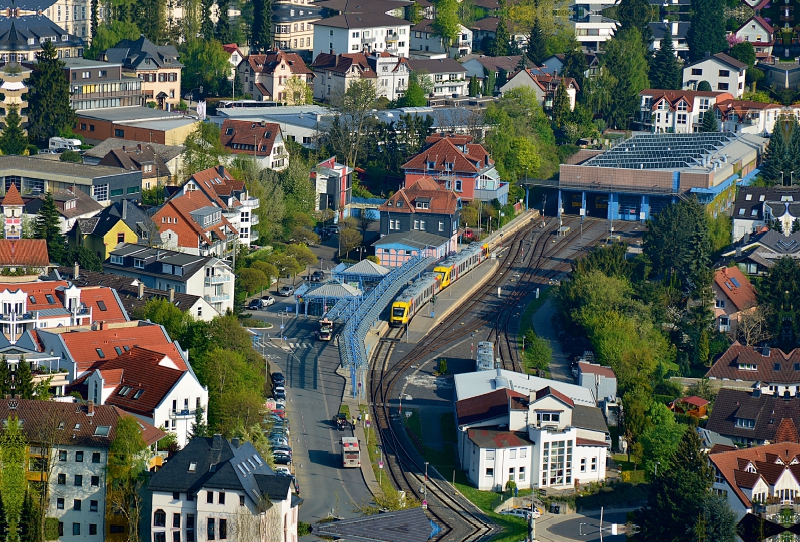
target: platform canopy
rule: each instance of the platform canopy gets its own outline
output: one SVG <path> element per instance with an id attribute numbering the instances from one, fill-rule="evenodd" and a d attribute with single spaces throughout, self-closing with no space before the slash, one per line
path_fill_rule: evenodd
<path id="1" fill-rule="evenodd" d="M 378 281 L 391 272 L 391 270 L 385 267 L 368 260 L 363 260 L 353 265 L 342 269 L 338 266 L 333 271 L 334 278 L 345 281 L 352 281 L 365 282 Z"/>

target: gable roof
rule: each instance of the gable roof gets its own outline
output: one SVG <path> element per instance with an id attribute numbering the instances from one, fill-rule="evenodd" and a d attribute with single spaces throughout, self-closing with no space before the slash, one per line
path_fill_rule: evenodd
<path id="1" fill-rule="evenodd" d="M 30 443 L 39 443 L 44 433 L 49 438 L 54 438 L 56 444 L 60 444 L 98 448 L 108 448 L 116 437 L 116 428 L 120 418 L 132 416 L 113 406 L 18 399 L 0 399 L 0 419 L 6 420 L 12 415 L 24 422 L 21 429 Z M 145 444 L 152 445 L 167 434 L 144 421 L 137 419 Z M 108 435 L 97 434 L 100 427 L 108 427 Z"/>
<path id="2" fill-rule="evenodd" d="M 754 393 L 726 388 L 719 389 L 719 391 L 706 428 L 726 436 L 736 437 L 775 442 L 778 428 L 781 424 L 781 420 L 786 419 L 791 421 L 800 419 L 800 397 L 778 397 L 760 393 L 757 389 Z M 755 424 L 752 428 L 736 426 L 736 419 L 752 420 Z M 783 428 L 781 436 L 793 436 Z"/>
<path id="3" fill-rule="evenodd" d="M 684 90 L 645 89 L 638 93 L 641 96 L 651 96 L 651 110 L 655 110 L 659 104 L 665 101 L 670 105 L 670 109 L 674 110 L 681 101 L 685 101 L 688 107 L 687 111 L 692 111 L 694 106 L 694 99 L 700 98 L 733 99 L 732 95 L 726 92 Z"/>
<path id="4" fill-rule="evenodd" d="M 390 198 L 379 207 L 379 211 L 398 213 L 425 214 L 439 214 L 454 215 L 458 208 L 459 198 L 455 192 L 441 188 L 432 177 L 423 177 L 410 186 L 399 190 Z M 428 208 L 418 208 L 415 202 L 427 203 Z"/>
<path id="5" fill-rule="evenodd" d="M 244 120 L 225 119 L 221 127 L 220 134 L 221 144 L 235 154 L 246 154 L 252 156 L 270 156 L 277 140 L 282 134 L 280 125 L 276 123 L 264 122 L 255 122 Z"/>
<path id="6" fill-rule="evenodd" d="M 16 183 L 12 182 L 7 190 L 5 195 L 0 206 L 21 206 L 25 204 L 16 186 Z"/>
<path id="7" fill-rule="evenodd" d="M 311 67 L 313 69 L 341 74 L 346 74 L 351 71 L 351 68 L 356 68 L 361 77 L 375 78 L 378 75 L 371 69 L 367 57 L 361 52 L 355 53 L 336 54 L 322 53 L 318 54 Z"/>
<path id="8" fill-rule="evenodd" d="M 493 164 L 486 150 L 480 145 L 470 145 L 466 152 L 459 149 L 450 138 L 442 138 L 432 145 L 425 149 L 402 165 L 402 169 L 424 170 L 428 171 L 432 170 L 441 173 L 454 173 L 474 175 Z M 452 164 L 451 168 L 446 164 Z"/>
<path id="9" fill-rule="evenodd" d="M 709 378 L 714 378 L 722 380 L 745 381 L 757 381 L 766 383 L 787 384 L 800 384 L 800 349 L 795 349 L 787 354 L 777 348 L 763 348 L 743 345 L 735 341 L 717 360 L 705 375 Z M 741 365 L 748 368 L 740 368 Z"/>
<path id="10" fill-rule="evenodd" d="M 107 62 L 116 63 L 122 63 L 124 67 L 134 69 L 143 69 L 147 70 L 169 68 L 182 68 L 183 66 L 178 60 L 178 53 L 175 47 L 171 45 L 157 46 L 143 35 L 135 40 L 123 39 L 113 47 L 101 53 L 101 58 Z"/>
<path id="11" fill-rule="evenodd" d="M 502 56 L 497 57 L 482 55 L 466 55 L 458 60 L 462 63 L 462 64 L 471 60 L 475 60 L 488 71 L 499 72 L 502 70 L 511 73 L 516 70 L 519 66 L 521 55 Z"/>
<path id="12" fill-rule="evenodd" d="M 255 73 L 264 74 L 274 74 L 275 70 L 282 64 L 287 65 L 291 74 L 297 75 L 304 74 L 311 74 L 313 77 L 313 72 L 308 68 L 300 56 L 296 53 L 287 53 L 280 50 L 276 50 L 261 54 L 249 55 L 243 62 L 247 62 L 250 67 Z"/>
<path id="13" fill-rule="evenodd" d="M 616 378 L 614 371 L 609 367 L 591 363 L 583 362 L 578 362 L 578 369 L 580 373 L 595 374 L 603 376 L 606 378 Z"/>
<path id="14" fill-rule="evenodd" d="M 22 267 L 43 268 L 49 265 L 49 257 L 47 247 L 47 241 L 42 239 L 28 239 L 12 240 L 0 239 L 0 266 L 7 267 Z"/>
<path id="15" fill-rule="evenodd" d="M 527 403 L 528 397 L 521 393 L 505 388 L 455 402 L 457 425 L 465 425 L 500 417 L 508 417 L 510 409 L 514 409 Z"/>
<path id="16" fill-rule="evenodd" d="M 460 73 L 466 73 L 467 69 L 462 66 L 457 60 L 448 57 L 441 59 L 408 59 L 407 63 L 412 71 L 419 72 L 425 72 L 429 74 Z"/>
<path id="17" fill-rule="evenodd" d="M 551 396 L 559 400 L 564 403 L 570 407 L 576 407 L 573 400 L 557 390 L 549 386 L 546 386 L 536 392 L 535 397 L 537 401 L 547 396 Z"/>
<path id="18" fill-rule="evenodd" d="M 84 215 L 89 215 L 100 212 L 104 209 L 103 205 L 96 201 L 90 196 L 79 190 L 64 189 L 52 192 L 52 196 L 59 214 L 66 219 L 70 219 Z M 28 200 L 25 204 L 24 210 L 25 214 L 34 215 L 38 213 L 42 206 L 46 197 L 46 194 L 41 194 L 36 197 Z M 69 208 L 64 204 L 70 202 Z"/>
<path id="19" fill-rule="evenodd" d="M 81 234 L 103 237 L 122 220 L 137 236 L 141 240 L 145 240 L 140 234 L 147 232 L 146 240 L 157 245 L 162 243 L 159 231 L 153 220 L 142 211 L 140 207 L 125 198 L 108 206 L 95 217 L 77 220 L 70 233 L 74 238 L 79 228 Z"/>
<path id="20" fill-rule="evenodd" d="M 158 155 L 153 147 L 149 145 L 139 144 L 133 147 L 125 147 L 112 149 L 100 160 L 99 165 L 105 165 L 123 168 L 129 171 L 143 171 L 144 165 L 149 165 L 153 166 L 153 176 L 168 176 L 172 174 L 161 157 Z"/>
<path id="21" fill-rule="evenodd" d="M 539 68 L 527 68 L 518 70 L 508 76 L 509 83 L 513 79 L 521 75 L 526 76 L 531 80 L 533 84 L 539 87 L 542 91 L 547 92 L 554 91 L 563 79 L 566 89 L 573 88 L 580 91 L 580 88 L 575 79 L 570 77 L 564 77 L 541 72 Z"/>
<path id="22" fill-rule="evenodd" d="M 102 159 L 113 149 L 135 148 L 141 145 L 146 145 L 152 148 L 156 154 L 158 154 L 165 163 L 179 156 L 183 151 L 183 145 L 167 145 L 150 142 L 144 142 L 124 139 L 108 138 L 92 148 L 86 151 L 85 156 Z"/>
<path id="23" fill-rule="evenodd" d="M 169 229 L 176 232 L 178 236 L 178 245 L 182 247 L 197 248 L 198 237 L 208 244 L 213 245 L 213 239 L 214 235 L 219 239 L 225 239 L 226 235 L 223 231 L 226 227 L 238 235 L 238 232 L 225 217 L 221 216 L 220 220 L 205 228 L 195 220 L 191 213 L 207 207 L 218 207 L 221 213 L 224 208 L 215 203 L 206 193 L 200 190 L 194 190 L 170 199 L 156 212 L 153 218 L 157 226 L 162 230 Z M 167 223 L 162 220 L 168 217 L 178 219 L 178 223 Z"/>
<path id="24" fill-rule="evenodd" d="M 748 65 L 724 53 L 716 53 L 716 54 L 702 58 L 692 63 L 685 64 L 683 67 L 684 72 L 688 68 L 710 60 L 716 61 L 724 64 L 738 71 L 746 70 L 747 66 Z"/>
<path id="25" fill-rule="evenodd" d="M 741 311 L 756 306 L 756 295 L 755 290 L 749 280 L 737 266 L 732 267 L 723 267 L 716 270 L 714 277 L 714 281 L 722 293 L 730 299 L 738 311 Z"/>

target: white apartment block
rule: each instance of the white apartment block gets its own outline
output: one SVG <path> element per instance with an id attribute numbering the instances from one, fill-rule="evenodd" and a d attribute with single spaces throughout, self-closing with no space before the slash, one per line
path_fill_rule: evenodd
<path id="1" fill-rule="evenodd" d="M 45 16 L 69 33 L 83 38 L 88 48 L 91 38 L 91 2 L 88 0 L 59 0 L 43 11 Z M 98 8 L 102 12 L 103 8 Z M 100 18 L 102 21 L 102 14 Z"/>
<path id="2" fill-rule="evenodd" d="M 723 53 L 717 53 L 690 64 L 685 65 L 683 69 L 683 89 L 697 90 L 701 82 L 708 82 L 712 91 L 730 93 L 735 98 L 740 98 L 745 90 L 745 74 L 747 65 Z"/>
<path id="3" fill-rule="evenodd" d="M 595 52 L 602 49 L 602 44 L 613 37 L 619 23 L 615 20 L 603 16 L 602 12 L 605 8 L 616 3 L 612 1 L 599 1 L 588 4 L 578 3 L 570 6 L 570 15 L 568 22 L 575 30 L 576 38 L 585 52 Z"/>
<path id="4" fill-rule="evenodd" d="M 320 20 L 314 24 L 313 58 L 317 58 L 320 53 L 352 53 L 364 51 L 370 52 L 375 51 L 381 52 L 385 51 L 393 55 L 408 58 L 410 49 L 410 23 L 402 19 L 380 13 L 372 13 L 363 17 L 347 16 L 341 15 Z"/>
<path id="5" fill-rule="evenodd" d="M 413 26 L 410 31 L 410 54 L 416 58 L 430 58 L 431 54 L 436 55 L 443 55 L 451 58 L 455 56 L 460 57 L 472 53 L 473 43 L 473 34 L 471 30 L 460 24 L 459 36 L 457 41 L 446 48 L 442 37 L 433 28 L 434 20 L 424 19 L 417 24 Z"/>
<path id="6" fill-rule="evenodd" d="M 734 98 L 730 93 L 707 91 L 646 89 L 640 92 L 640 109 L 637 119 L 642 129 L 657 132 L 691 133 L 699 131 L 703 116 L 707 111 L 711 110 L 718 100 L 730 100 Z"/>
<path id="7" fill-rule="evenodd" d="M 466 77 L 467 71 L 459 62 L 452 58 L 426 60 L 416 59 L 410 59 L 406 62 L 412 72 L 417 72 L 419 76 L 427 78 L 433 85 L 432 98 L 442 98 L 459 97 L 468 95 L 468 86 L 469 82 Z"/>

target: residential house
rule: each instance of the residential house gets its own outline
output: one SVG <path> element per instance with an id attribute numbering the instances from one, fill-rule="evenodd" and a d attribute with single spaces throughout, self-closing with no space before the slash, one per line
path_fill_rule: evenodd
<path id="1" fill-rule="evenodd" d="M 214 205 L 223 209 L 223 215 L 239 233 L 239 242 L 248 246 L 258 238 L 258 232 L 252 228 L 260 222 L 256 211 L 259 207 L 259 199 L 251 197 L 244 182 L 234 179 L 226 168 L 222 165 L 194 173 L 183 185 L 175 190 L 171 196 L 171 200 L 198 191 L 206 196 Z M 280 130 L 278 124 L 260 124 L 256 134 L 260 134 L 264 131 L 264 141 L 259 142 L 259 149 L 264 148 L 276 163 L 286 151 L 282 149 L 283 140 L 279 137 L 280 133 L 271 135 L 267 139 L 267 133 L 276 129 Z M 225 120 L 225 134 L 230 126 Z M 271 140 L 272 149 L 268 147 Z M 223 135 L 223 142 L 227 136 Z M 240 121 L 229 121 L 235 123 Z"/>
<path id="2" fill-rule="evenodd" d="M 147 509 L 152 511 L 148 520 L 148 537 L 155 541 L 165 540 L 171 532 L 174 540 L 198 540 L 231 539 L 265 542 L 281 541 L 296 542 L 299 508 L 302 500 L 292 493 L 292 477 L 275 474 L 251 444 L 237 438 L 226 440 L 218 434 L 211 437 L 195 437 L 150 478 L 147 488 L 149 496 Z"/>
<path id="3" fill-rule="evenodd" d="M 395 56 L 387 52 L 379 52 L 375 51 L 367 55 L 367 62 L 376 74 L 377 95 L 386 97 L 389 101 L 395 101 L 402 97 L 407 89 L 410 72 L 410 68 L 405 58 Z"/>
<path id="4" fill-rule="evenodd" d="M 433 91 L 430 95 L 431 98 L 456 98 L 468 95 L 468 81 L 465 75 L 467 71 L 459 62 L 451 58 L 444 58 L 431 60 L 409 59 L 407 63 L 411 72 L 417 72 L 419 76 L 427 78 L 433 85 Z"/>
<path id="5" fill-rule="evenodd" d="M 181 72 L 183 66 L 178 60 L 178 53 L 173 45 L 156 45 L 146 38 L 142 36 L 135 40 L 123 40 L 100 54 L 100 59 L 108 63 L 122 64 L 123 74 L 129 74 L 142 80 L 142 88 L 146 101 L 156 101 L 159 109 L 166 109 L 176 106 L 180 102 Z"/>
<path id="6" fill-rule="evenodd" d="M 613 370 L 609 367 L 581 361 L 577 363 L 577 384 L 591 390 L 598 403 L 605 401 L 612 402 L 617 398 L 617 379 Z"/>
<path id="7" fill-rule="evenodd" d="M 717 101 L 734 99 L 731 93 L 707 91 L 646 89 L 638 93 L 641 99 L 639 112 L 635 120 L 641 129 L 654 132 L 691 133 L 699 131 L 705 113 L 712 110 Z"/>
<path id="8" fill-rule="evenodd" d="M 142 172 L 142 189 L 151 189 L 168 183 L 172 176 L 171 172 L 160 156 L 151 145 L 138 144 L 134 147 L 124 147 L 110 150 L 100 161 L 100 165 L 112 166 L 130 170 L 137 170 Z"/>
<path id="9" fill-rule="evenodd" d="M 408 58 L 410 49 L 410 23 L 403 18 L 404 8 L 412 3 L 396 0 L 371 0 L 367 2 L 352 0 L 330 0 L 326 2 L 318 2 L 313 4 L 341 14 L 318 20 L 314 25 L 313 48 L 313 59 L 323 52 L 333 54 L 345 52 L 350 53 L 362 51 L 385 51 L 397 56 Z"/>
<path id="10" fill-rule="evenodd" d="M 182 358 L 141 347 L 134 346 L 115 357 L 99 363 L 97 367 L 90 370 L 77 382 L 85 386 L 85 399 L 97 405 L 111 405 L 130 413 L 150 425 L 163 427 L 176 436 L 179 447 L 185 447 L 191 438 L 191 425 L 195 423 L 197 410 L 202 408 L 204 420 L 208 409 L 208 389 L 200 384 L 192 368 Z"/>
<path id="11" fill-rule="evenodd" d="M 363 79 L 368 79 L 378 88 L 376 71 L 371 66 L 363 52 L 341 54 L 320 53 L 311 65 L 311 69 L 315 72 L 314 98 L 321 101 L 328 101 L 335 100 L 341 97 L 353 82 Z M 396 59 L 391 57 L 395 63 Z"/>
<path id="12" fill-rule="evenodd" d="M 103 264 L 105 272 L 131 277 L 143 282 L 146 287 L 167 290 L 174 288 L 176 293 L 185 293 L 202 297 L 220 314 L 225 314 L 229 309 L 233 310 L 233 297 L 235 276 L 228 264 L 214 256 L 201 256 L 172 251 L 125 244 L 113 250 L 108 261 Z"/>
<path id="13" fill-rule="evenodd" d="M 597 406 L 597 401 L 592 391 L 585 387 L 574 384 L 542 378 L 503 369 L 496 369 L 492 371 L 478 371 L 454 375 L 454 401 L 459 401 L 473 397 L 480 396 L 501 388 L 507 388 L 527 396 L 534 394 L 539 390 L 548 387 L 563 394 L 576 404 L 593 407 Z"/>
<path id="14" fill-rule="evenodd" d="M 168 170 L 174 178 L 182 172 L 183 163 L 182 159 L 183 145 L 164 145 L 159 143 L 129 140 L 114 138 L 109 138 L 99 143 L 92 148 L 87 150 L 84 155 L 84 163 L 94 165 L 98 164 L 111 150 L 118 149 L 130 149 L 147 146 L 151 148 L 154 152 L 166 166 Z"/>
<path id="15" fill-rule="evenodd" d="M 577 4 L 570 6 L 570 14 L 567 22 L 574 28 L 575 36 L 584 52 L 597 52 L 602 50 L 605 42 L 613 38 L 620 23 L 603 15 L 603 11 L 608 7 L 616 3 L 612 0 L 594 0 L 589 4 Z"/>
<path id="16" fill-rule="evenodd" d="M 14 346 L 56 357 L 56 369 L 65 371 L 69 382 L 81 382 L 83 377 L 107 361 L 116 357 L 136 346 L 159 352 L 168 356 L 182 369 L 188 367 L 188 351 L 181 350 L 177 341 L 173 342 L 166 331 L 162 326 L 143 321 L 114 322 L 108 323 L 102 321 L 93 325 L 71 326 L 38 329 L 25 331 Z"/>
<path id="17" fill-rule="evenodd" d="M 316 4 L 306 0 L 274 0 L 272 4 L 272 14 L 271 19 L 274 24 L 273 47 L 286 51 L 296 52 L 308 60 L 312 59 L 313 41 L 314 32 L 313 28 L 314 24 L 321 19 L 321 10 Z"/>
<path id="18" fill-rule="evenodd" d="M 778 118 L 783 114 L 796 115 L 800 108 L 782 106 L 782 105 L 731 99 L 725 100 L 718 99 L 714 107 L 717 123 L 721 131 L 727 131 L 738 133 L 766 134 L 771 133 Z"/>
<path id="19" fill-rule="evenodd" d="M 288 168 L 289 156 L 285 146 L 280 124 L 265 122 L 255 122 L 243 120 L 224 119 L 221 129 L 221 143 L 234 154 L 240 154 L 254 157 L 261 167 L 281 171 Z"/>
<path id="20" fill-rule="evenodd" d="M 800 416 L 800 397 L 786 392 L 782 395 L 762 393 L 762 389 L 744 390 L 721 388 L 718 393 L 706 427 L 710 430 L 732 439 L 736 443 L 747 445 L 761 445 L 779 442 L 791 442 L 800 443 L 800 436 L 798 432 L 797 421 Z"/>
<path id="21" fill-rule="evenodd" d="M 100 321 L 111 323 L 128 322 L 129 318 L 116 292 L 108 287 L 79 287 L 64 281 L 44 281 L 46 282 L 0 283 L 0 302 L 2 306 L 2 315 L 0 315 L 0 330 L 10 344 L 15 344 L 25 331 L 70 326 L 90 325 L 95 322 Z"/>
<path id="22" fill-rule="evenodd" d="M 471 482 L 481 490 L 496 490 L 504 488 L 508 482 L 514 482 L 518 488 L 574 488 L 581 483 L 602 482 L 606 475 L 606 459 L 610 443 L 609 432 L 601 411 L 596 407 L 577 404 L 569 397 L 548 385 L 528 394 L 516 390 L 507 385 L 493 391 L 457 401 L 455 407 L 458 430 L 459 463 Z"/>
<path id="23" fill-rule="evenodd" d="M 224 215 L 225 209 L 215 204 L 213 200 L 201 191 L 189 191 L 179 197 L 172 196 L 152 217 L 160 230 L 164 247 L 168 248 L 173 247 L 191 255 L 216 256 L 225 257 L 234 249 L 239 233 Z"/>
<path id="24" fill-rule="evenodd" d="M 773 26 L 757 14 L 743 24 L 735 33 L 737 39 L 751 43 L 755 51 L 757 60 L 771 62 L 773 48 L 775 43 L 774 32 Z"/>
<path id="25" fill-rule="evenodd" d="M 481 51 L 487 54 L 489 45 L 496 35 L 496 31 L 500 20 L 497 16 L 490 16 L 478 20 L 473 23 L 471 27 L 473 48 Z M 528 37 L 525 33 L 529 33 L 530 29 L 525 29 L 519 26 L 512 20 L 509 20 L 506 16 L 505 20 L 508 30 L 511 35 L 511 41 L 516 42 L 517 47 L 521 50 L 527 49 L 527 41 Z"/>
<path id="26" fill-rule="evenodd" d="M 758 389 L 763 394 L 782 396 L 786 395 L 795 396 L 800 393 L 800 350 L 793 350 L 787 354 L 777 348 L 750 346 L 745 346 L 736 341 L 717 359 L 705 376 L 711 380 L 717 380 L 729 387 L 736 387 L 748 389 Z"/>
<path id="27" fill-rule="evenodd" d="M 508 203 L 508 184 L 501 181 L 490 156 L 483 146 L 472 142 L 472 137 L 468 135 L 439 133 L 429 136 L 426 140 L 426 148 L 401 166 L 405 175 L 404 187 L 410 186 L 422 177 L 432 177 L 447 190 L 452 190 L 463 200 L 471 200 L 475 199 L 487 202 L 497 199 L 502 206 Z"/>
<path id="28" fill-rule="evenodd" d="M 756 308 L 756 295 L 755 290 L 749 280 L 737 266 L 719 268 L 715 272 L 712 288 L 714 294 L 715 312 L 715 327 L 721 332 L 728 332 L 735 334 L 739 323 L 742 317 Z"/>
<path id="29" fill-rule="evenodd" d="M 693 63 L 686 64 L 683 68 L 683 85 L 684 89 L 696 90 L 701 82 L 705 81 L 710 84 L 712 91 L 728 92 L 735 98 L 740 98 L 745 90 L 745 73 L 748 65 L 723 53 L 719 53 L 705 57 Z"/>
<path id="30" fill-rule="evenodd" d="M 53 192 L 52 196 L 59 215 L 59 222 L 62 234 L 66 234 L 74 225 L 77 219 L 90 218 L 98 214 L 104 209 L 102 205 L 81 191 L 68 189 Z M 41 194 L 32 198 L 22 198 L 25 202 L 23 213 L 23 220 L 27 220 L 29 225 L 33 224 L 36 216 L 43 204 L 46 196 Z"/>
<path id="31" fill-rule="evenodd" d="M 539 70 L 544 73 L 552 75 L 560 75 L 566 63 L 564 54 L 555 54 L 543 60 Z M 587 69 L 584 73 L 585 78 L 600 76 L 601 68 L 598 54 L 590 53 L 585 53 L 587 65 Z"/>
<path id="32" fill-rule="evenodd" d="M 708 414 L 708 409 L 709 401 L 705 399 L 695 396 L 688 396 L 673 400 L 668 406 L 670 410 L 678 414 L 683 414 L 692 416 L 698 418 L 705 418 Z"/>
<path id="33" fill-rule="evenodd" d="M 119 421 L 131 415 L 115 407 L 87 404 L 7 398 L 0 400 L 0 414 L 3 420 L 18 418 L 26 444 L 25 457 L 26 479 L 32 482 L 43 481 L 47 483 L 50 498 L 43 513 L 57 520 L 58 535 L 93 542 L 102 542 L 108 540 L 127 539 L 127 522 L 112 511 L 108 493 L 109 489 L 106 474 L 109 462 L 109 448 L 116 438 Z M 139 425 L 143 442 L 148 446 L 154 446 L 166 434 L 150 424 L 140 421 Z"/>
<path id="34" fill-rule="evenodd" d="M 763 506 L 767 503 L 793 505 L 800 494 L 800 445 L 792 441 L 783 441 L 765 446 L 731 449 L 726 446 L 716 446 L 709 451 L 708 458 L 714 472 L 714 480 L 711 491 L 726 498 L 738 521 L 748 513 L 764 510 Z"/>
<path id="35" fill-rule="evenodd" d="M 144 106 L 145 104 L 142 79 L 131 73 L 123 73 L 123 64 L 119 62 L 105 62 L 85 59 L 81 57 L 63 58 L 64 65 L 62 69 L 70 85 L 70 106 L 75 110 L 112 108 L 130 106 Z"/>
<path id="36" fill-rule="evenodd" d="M 696 430 L 701 441 L 701 451 L 704 453 L 708 453 L 714 448 L 715 453 L 727 450 L 733 450 L 737 449 L 733 441 L 714 432 L 697 426 Z"/>
<path id="37" fill-rule="evenodd" d="M 74 225 L 67 235 L 70 248 L 75 248 L 83 246 L 90 250 L 102 261 L 108 258 L 111 251 L 121 243 L 126 243 L 156 246 L 161 245 L 163 241 L 156 224 L 137 205 L 127 200 L 123 200 L 106 208 L 94 217 L 76 220 Z"/>
<path id="38" fill-rule="evenodd" d="M 446 189 L 441 186 L 431 177 L 422 177 L 409 186 L 400 189 L 382 205 L 378 208 L 380 215 L 380 233 L 386 235 L 414 231 L 425 232 L 450 239 L 450 243 L 447 252 L 455 252 L 458 245 L 458 236 L 461 201 L 457 194 L 451 189 Z"/>
<path id="39" fill-rule="evenodd" d="M 49 3 L 47 8 L 43 8 L 41 14 L 56 23 L 69 33 L 78 37 L 87 42 L 91 39 L 92 35 L 91 16 L 91 5 L 89 1 L 85 0 L 76 0 L 72 2 L 65 0 L 58 0 L 50 5 Z M 60 57 L 65 58 L 66 50 Z M 82 56 L 82 51 L 81 53 L 76 56 Z M 35 10 L 37 14 L 39 10 Z"/>
<path id="40" fill-rule="evenodd" d="M 246 56 L 242 52 L 237 44 L 233 43 L 231 44 L 224 44 L 223 49 L 229 56 L 229 64 L 231 64 L 231 73 L 228 79 L 234 79 L 236 75 L 236 69 L 241 62 Z"/>
<path id="41" fill-rule="evenodd" d="M 263 54 L 251 54 L 239 64 L 237 69 L 242 91 L 252 96 L 254 100 L 265 101 L 283 102 L 287 101 L 286 82 L 295 77 L 312 87 L 314 75 L 297 53 L 288 53 L 281 50 L 276 50 Z"/>
<path id="42" fill-rule="evenodd" d="M 520 87 L 526 87 L 532 89 L 536 94 L 546 112 L 551 112 L 558 87 L 563 79 L 566 90 L 569 97 L 570 109 L 573 110 L 575 106 L 577 93 L 580 89 L 577 83 L 573 78 L 549 75 L 538 75 L 535 70 L 528 69 L 524 69 L 510 75 L 508 80 L 504 85 L 500 87 L 500 93 L 504 94 L 512 89 Z"/>
<path id="43" fill-rule="evenodd" d="M 349 217 L 349 206 L 352 196 L 352 180 L 353 170 L 348 166 L 337 162 L 334 156 L 317 164 L 311 171 L 311 178 L 315 188 L 315 211 L 331 209 L 341 218 Z"/>
<path id="44" fill-rule="evenodd" d="M 661 43 L 668 30 L 671 36 L 676 56 L 683 59 L 688 58 L 689 50 L 687 37 L 689 28 L 691 24 L 689 21 L 665 21 L 661 22 L 653 22 L 649 23 L 653 36 L 653 40 L 650 45 L 649 49 L 652 53 L 661 49 Z"/>
<path id="45" fill-rule="evenodd" d="M 50 275 L 56 280 L 69 280 L 73 285 L 83 288 L 90 286 L 101 286 L 113 289 L 128 315 L 134 315 L 143 309 L 147 302 L 156 299 L 165 300 L 182 311 L 190 315 L 197 320 L 210 321 L 219 314 L 202 296 L 175 292 L 174 288 L 167 290 L 147 287 L 143 282 L 126 276 L 80 269 L 77 264 L 73 267 L 59 267 L 56 274 Z"/>
<path id="46" fill-rule="evenodd" d="M 770 225 L 777 218 L 781 223 L 781 229 L 785 231 L 791 231 L 795 220 L 800 218 L 800 192 L 800 188 L 793 186 L 777 186 L 769 187 L 743 186 L 738 189 L 733 209 L 732 243 L 740 240 L 746 235 L 754 234 L 765 226 Z M 793 175 L 790 171 L 790 176 L 793 181 Z"/>
<path id="47" fill-rule="evenodd" d="M 45 14 L 44 5 L 39 6 L 27 4 L 13 7 L 13 12 L 6 11 L 0 22 L 0 57 L 5 62 L 11 61 L 21 62 L 34 61 L 37 54 L 43 51 L 43 45 L 44 41 L 50 41 L 56 50 L 56 54 L 58 59 L 82 56 L 86 44 L 83 39 L 65 29 L 55 19 L 51 19 Z"/>
<path id="48" fill-rule="evenodd" d="M 800 259 L 800 232 L 785 234 L 773 229 L 761 228 L 753 236 L 746 233 L 742 240 L 742 246 L 722 256 L 734 257 L 734 261 L 749 275 L 761 275 L 767 273 L 780 258 L 788 257 L 794 259 Z M 795 208 L 792 212 L 798 212 Z"/>
<path id="49" fill-rule="evenodd" d="M 499 57 L 495 57 L 483 55 L 469 55 L 459 58 L 459 61 L 466 70 L 465 78 L 469 81 L 473 76 L 482 83 L 488 73 L 493 73 L 496 81 L 500 81 L 504 85 L 504 75 L 507 80 L 508 75 L 515 72 L 520 68 L 522 56 L 518 55 Z"/>
<path id="50" fill-rule="evenodd" d="M 472 53 L 472 31 L 463 25 L 459 25 L 459 36 L 457 41 L 450 44 L 446 49 L 443 37 L 434 30 L 434 20 L 424 19 L 410 28 L 410 48 L 409 53 L 412 58 L 457 58 Z"/>

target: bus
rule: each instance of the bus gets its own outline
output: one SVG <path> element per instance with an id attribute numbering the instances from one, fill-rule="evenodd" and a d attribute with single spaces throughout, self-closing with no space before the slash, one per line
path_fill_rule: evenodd
<path id="1" fill-rule="evenodd" d="M 224 109 L 257 108 L 263 108 L 278 107 L 283 105 L 277 102 L 250 100 L 220 100 L 217 105 L 217 109 Z"/>
<path id="2" fill-rule="evenodd" d="M 342 437 L 341 442 L 342 448 L 343 468 L 358 468 L 361 466 L 360 453 L 360 447 L 358 439 L 355 437 Z"/>

